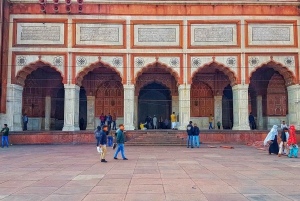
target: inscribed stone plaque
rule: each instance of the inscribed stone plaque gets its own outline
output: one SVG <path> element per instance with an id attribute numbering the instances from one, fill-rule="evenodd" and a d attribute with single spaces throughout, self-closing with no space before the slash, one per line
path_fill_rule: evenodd
<path id="1" fill-rule="evenodd" d="M 248 24 L 248 41 L 249 45 L 293 45 L 294 43 L 294 37 L 293 28 L 294 30 L 293 24 Z"/>
<path id="2" fill-rule="evenodd" d="M 228 45 L 237 45 L 237 29 L 236 24 L 192 24 L 191 27 L 191 46 L 209 46 Z"/>
<path id="3" fill-rule="evenodd" d="M 63 45 L 64 43 L 64 23 L 17 23 L 17 44 L 36 45 L 45 45 L 43 44 L 52 45 Z"/>
<path id="4" fill-rule="evenodd" d="M 76 45 L 110 45 L 114 46 L 115 45 L 123 45 L 123 24 L 84 24 L 79 23 L 77 24 L 76 25 Z"/>
<path id="5" fill-rule="evenodd" d="M 179 46 L 180 44 L 180 28 L 179 24 L 161 24 L 157 25 L 151 24 L 144 25 L 140 24 L 136 24 L 135 26 L 134 24 L 134 45 L 137 46 Z"/>

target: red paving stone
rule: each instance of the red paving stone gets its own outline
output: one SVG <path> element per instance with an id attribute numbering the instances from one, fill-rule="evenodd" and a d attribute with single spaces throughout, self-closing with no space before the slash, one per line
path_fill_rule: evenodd
<path id="1" fill-rule="evenodd" d="M 126 156 L 130 159 L 126 161 L 113 159 L 113 150 L 109 147 L 107 157 L 108 163 L 102 164 L 94 146 L 90 144 L 85 145 L 14 145 L 9 148 L 0 149 L 0 201 L 50 201 L 54 200 L 73 201 L 106 201 L 116 200 L 125 201 L 218 201 L 238 201 L 251 200 L 255 201 L 300 200 L 300 160 L 292 158 L 271 156 L 265 151 L 242 145 L 233 145 L 236 149 L 208 148 L 205 144 L 199 149 L 188 149 L 184 147 L 125 147 Z"/>

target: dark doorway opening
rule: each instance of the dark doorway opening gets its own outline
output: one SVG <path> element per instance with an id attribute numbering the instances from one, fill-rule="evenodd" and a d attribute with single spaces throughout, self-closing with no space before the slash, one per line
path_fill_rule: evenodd
<path id="1" fill-rule="evenodd" d="M 167 117 L 170 121 L 169 117 L 171 113 L 172 105 L 172 99 L 170 89 L 160 84 L 154 82 L 150 84 L 149 84 L 142 88 L 141 88 L 138 99 L 138 117 L 139 123 L 145 123 L 145 120 L 147 116 L 151 116 L 152 118 L 155 114 L 158 119 L 161 117 L 165 120 Z"/>
<path id="2" fill-rule="evenodd" d="M 233 98 L 232 87 L 229 85 L 228 85 L 224 88 L 223 92 L 222 103 L 222 121 L 223 129 L 232 129 L 233 125 Z"/>
<path id="3" fill-rule="evenodd" d="M 80 130 L 86 130 L 87 122 L 87 100 L 86 91 L 82 86 L 80 89 L 79 100 L 80 98 L 79 107 L 79 124 Z"/>

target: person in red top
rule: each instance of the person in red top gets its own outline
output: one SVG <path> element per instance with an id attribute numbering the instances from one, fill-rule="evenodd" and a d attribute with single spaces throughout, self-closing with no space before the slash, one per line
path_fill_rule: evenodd
<path id="1" fill-rule="evenodd" d="M 298 147 L 296 137 L 295 126 L 293 125 L 290 126 L 290 131 L 288 140 L 287 144 L 290 150 L 290 152 L 288 156 L 290 158 L 294 155 L 295 158 L 299 157 L 298 156 Z"/>
<path id="2" fill-rule="evenodd" d="M 101 124 L 101 128 L 105 123 L 105 120 L 106 118 L 104 114 L 102 113 L 99 119 L 100 119 Z"/>

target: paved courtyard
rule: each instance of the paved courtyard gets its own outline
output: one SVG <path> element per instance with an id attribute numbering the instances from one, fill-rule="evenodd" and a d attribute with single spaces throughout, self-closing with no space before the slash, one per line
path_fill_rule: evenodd
<path id="1" fill-rule="evenodd" d="M 128 161 L 114 160 L 112 147 L 108 149 L 107 164 L 101 163 L 94 145 L 44 145 L 12 146 L 8 148 L 0 149 L 0 201 L 36 201 L 40 200 L 49 201 L 107 201 L 117 201 L 121 200 L 132 201 L 161 201 L 166 200 L 171 201 L 200 201 L 204 200 L 215 201 L 242 201 L 246 200 L 261 201 L 267 200 L 271 201 L 300 200 L 300 159 L 289 159 L 285 157 L 270 156 L 264 151 L 241 145 L 235 145 L 235 149 L 209 148 L 204 144 L 200 149 L 188 149 L 184 147 L 124 147 Z"/>

